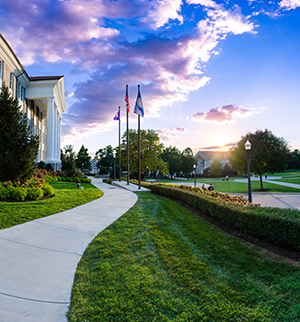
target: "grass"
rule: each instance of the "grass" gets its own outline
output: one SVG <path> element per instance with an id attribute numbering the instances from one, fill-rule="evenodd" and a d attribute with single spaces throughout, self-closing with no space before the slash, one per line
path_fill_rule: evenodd
<path id="1" fill-rule="evenodd" d="M 300 268 L 281 261 L 276 257 L 264 253 L 258 248 L 220 231 L 194 214 L 170 200 L 147 193 L 140 193 L 138 201 L 135 206 L 95 238 L 85 252 L 78 266 L 73 287 L 71 306 L 68 316 L 70 322 L 82 321 L 178 321 L 252 321 L 300 321 Z"/>
<path id="2" fill-rule="evenodd" d="M 242 179 L 242 177 L 230 177 L 229 181 L 223 181 L 224 178 L 196 178 L 197 185 L 203 183 L 208 184 L 213 183 L 215 190 L 222 192 L 244 194 L 248 194 L 248 186 L 247 182 L 235 182 L 236 179 Z M 268 176 L 277 177 L 276 179 L 272 179 L 272 181 L 276 181 L 283 182 L 300 184 L 300 171 L 294 171 L 292 172 L 276 173 Z M 299 193 L 300 189 L 290 188 L 291 187 L 282 186 L 272 183 L 264 181 L 263 184 L 264 189 L 271 189 L 267 192 L 278 193 Z M 165 183 L 170 183 L 191 184 L 195 183 L 193 177 L 188 180 L 178 180 L 164 179 L 160 178 L 158 182 Z M 251 181 L 251 187 L 253 192 L 256 189 L 260 189 L 260 181 Z"/>
<path id="3" fill-rule="evenodd" d="M 6 228 L 29 221 L 64 211 L 78 206 L 96 199 L 102 196 L 104 193 L 92 185 L 82 183 L 81 186 L 85 189 L 76 189 L 76 183 L 61 182 L 51 184 L 55 191 L 54 197 L 44 200 L 25 202 L 0 202 L 0 229 Z"/>
<path id="4" fill-rule="evenodd" d="M 235 177 L 237 178 L 232 178 L 228 181 L 222 181 L 222 179 L 212 178 L 213 179 L 205 178 L 197 178 L 197 184 L 203 183 L 207 184 L 212 183 L 216 191 L 223 192 L 231 193 L 246 194 L 248 193 L 248 186 L 247 182 L 236 182 L 233 180 L 241 178 Z M 300 189 L 297 189 L 279 185 L 263 181 L 263 187 L 271 190 L 267 191 L 269 192 L 287 193 L 285 192 L 295 193 L 300 192 Z M 159 179 L 159 183 L 178 183 L 185 184 L 187 183 L 192 184 L 195 182 L 192 180 L 169 180 Z M 251 181 L 251 187 L 253 192 L 256 189 L 260 189 L 260 181 Z M 292 182 L 295 183 L 297 182 Z"/>

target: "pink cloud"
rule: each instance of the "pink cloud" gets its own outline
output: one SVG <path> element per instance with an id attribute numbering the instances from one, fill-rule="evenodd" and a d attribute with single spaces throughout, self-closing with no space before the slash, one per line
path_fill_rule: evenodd
<path id="1" fill-rule="evenodd" d="M 2 32 L 14 50 L 24 66 L 40 62 L 57 63 L 67 62 L 74 67 L 73 76 L 76 80 L 69 86 L 73 94 L 68 99 L 67 112 L 63 117 L 65 134 L 77 131 L 89 133 L 92 124 L 95 129 L 110 124 L 115 111 L 115 107 L 123 103 L 125 85 L 129 83 L 129 94 L 131 102 L 136 96 L 136 84 L 140 82 L 145 109 L 145 117 L 158 117 L 160 109 L 175 102 L 186 100 L 189 93 L 202 87 L 211 79 L 203 73 L 202 63 L 208 61 L 216 52 L 219 41 L 231 33 L 253 32 L 255 26 L 235 7 L 230 11 L 210 0 L 190 0 L 186 5 L 195 5 L 200 4 L 204 6 L 204 19 L 195 23 L 194 28 L 187 30 L 183 28 L 179 33 L 167 29 L 171 22 L 181 25 L 185 22 L 181 10 L 183 0 L 147 0 L 143 1 L 121 0 L 116 1 L 104 0 L 68 0 L 60 1 L 38 0 L 27 1 L 23 0 L 6 1 L 0 0 L 1 9 L 6 13 L 0 15 L 0 22 L 3 27 Z M 226 116 L 225 109 L 209 114 L 206 119 L 220 120 Z M 164 134 L 166 139 L 183 132 L 168 129 Z M 233 112 L 227 111 L 227 121 L 231 121 L 230 115 L 242 115 L 242 110 Z M 127 39 L 124 30 L 138 34 L 135 39 Z"/>
<path id="2" fill-rule="evenodd" d="M 159 136 L 162 141 L 169 142 L 173 141 L 174 138 L 178 138 L 178 133 L 187 133 L 187 131 L 185 128 L 177 127 L 171 127 L 171 128 L 160 130 L 156 130 Z"/>
<path id="3" fill-rule="evenodd" d="M 208 112 L 200 112 L 192 115 L 192 120 L 197 122 L 214 123 L 218 124 L 225 123 L 235 123 L 237 118 L 242 118 L 251 116 L 252 114 L 256 112 L 254 109 L 244 108 L 239 107 L 232 105 L 227 105 L 220 108 L 213 108 Z"/>

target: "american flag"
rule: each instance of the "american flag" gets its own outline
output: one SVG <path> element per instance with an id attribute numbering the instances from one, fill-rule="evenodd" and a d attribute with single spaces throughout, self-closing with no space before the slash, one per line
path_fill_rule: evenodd
<path id="1" fill-rule="evenodd" d="M 125 97 L 124 101 L 126 102 L 127 112 L 130 113 L 130 107 L 128 93 L 128 86 L 126 86 L 126 90 Z"/>

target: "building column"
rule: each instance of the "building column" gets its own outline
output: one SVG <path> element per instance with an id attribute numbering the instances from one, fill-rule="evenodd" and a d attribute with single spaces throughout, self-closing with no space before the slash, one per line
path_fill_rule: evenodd
<path id="1" fill-rule="evenodd" d="M 46 158 L 45 163 L 50 163 L 52 164 L 54 160 L 54 110 L 54 98 L 52 97 L 47 99 L 47 108 L 46 137 Z"/>
<path id="2" fill-rule="evenodd" d="M 57 107 L 55 104 L 54 109 L 54 159 L 57 160 L 57 134 L 58 130 L 57 121 Z"/>

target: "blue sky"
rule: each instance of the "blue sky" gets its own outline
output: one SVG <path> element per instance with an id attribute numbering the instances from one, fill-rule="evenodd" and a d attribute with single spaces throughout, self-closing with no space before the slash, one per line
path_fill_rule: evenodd
<path id="1" fill-rule="evenodd" d="M 28 1 L 22 0 L 6 1 L 0 0 L 0 21 L 2 34 L 10 44 L 30 76 L 65 75 L 66 104 L 67 110 L 63 117 L 63 131 L 62 146 L 72 144 L 77 152 L 82 144 L 92 153 L 110 144 L 115 147 L 118 143 L 118 122 L 112 120 L 121 105 L 122 131 L 125 131 L 125 85 L 129 84 L 129 98 L 132 110 L 135 104 L 138 83 L 140 85 L 145 111 L 141 124 L 142 129 L 155 129 L 166 146 L 176 146 L 181 150 L 189 146 L 195 153 L 201 148 L 213 148 L 237 142 L 245 133 L 267 128 L 277 136 L 286 138 L 292 149 L 300 148 L 299 131 L 300 109 L 300 0 L 261 1 L 165 0 L 34 0 Z M 130 127 L 137 129 L 137 115 L 130 114 Z"/>

